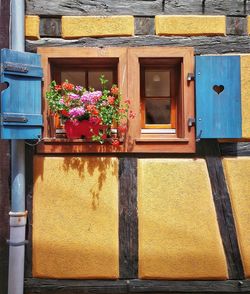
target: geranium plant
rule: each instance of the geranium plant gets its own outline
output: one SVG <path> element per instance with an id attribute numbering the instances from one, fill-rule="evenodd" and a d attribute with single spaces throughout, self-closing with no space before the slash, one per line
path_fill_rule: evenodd
<path id="1" fill-rule="evenodd" d="M 96 91 L 93 89 L 86 89 L 80 85 L 75 85 L 66 80 L 66 81 L 61 84 L 57 84 L 53 80 L 50 85 L 50 89 L 46 94 L 46 96 L 51 112 L 58 115 L 65 124 L 65 129 L 67 134 L 67 128 L 70 123 L 73 127 L 77 127 L 82 122 L 88 121 L 90 126 L 89 129 L 90 138 L 86 135 L 87 138 L 97 142 L 104 143 L 107 138 L 111 141 L 113 145 L 119 145 L 119 139 L 117 135 L 112 134 L 112 128 L 117 128 L 117 133 L 125 135 L 127 128 L 128 116 L 132 118 L 134 117 L 134 113 L 128 109 L 130 102 L 128 99 L 122 102 L 122 96 L 117 86 L 113 85 L 110 89 L 106 89 L 104 85 L 108 82 L 102 75 L 100 79 L 102 86 L 102 91 Z M 85 137 L 84 133 L 79 135 L 79 137 Z"/>

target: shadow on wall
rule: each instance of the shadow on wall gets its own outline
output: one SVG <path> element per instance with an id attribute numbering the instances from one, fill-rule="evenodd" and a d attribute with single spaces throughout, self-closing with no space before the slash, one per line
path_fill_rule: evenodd
<path id="1" fill-rule="evenodd" d="M 89 180 L 89 192 L 92 196 L 92 207 L 95 211 L 98 207 L 99 203 L 99 196 L 107 177 L 107 170 L 111 170 L 112 176 L 118 176 L 118 166 L 117 161 L 113 161 L 111 157 L 70 157 L 72 156 L 64 157 L 49 157 L 39 156 L 35 163 L 35 164 L 39 166 L 34 166 L 34 184 L 39 176 L 43 182 L 44 181 L 48 180 L 44 174 L 45 170 L 54 169 L 56 176 L 60 177 L 72 173 L 78 176 L 73 177 L 77 184 L 78 178 L 81 180 Z M 91 177 L 95 175 L 95 180 L 91 181 Z M 52 159 L 58 159 L 55 164 Z"/>
<path id="2" fill-rule="evenodd" d="M 89 176 L 93 176 L 95 172 L 99 173 L 98 177 L 98 181 L 90 188 L 90 192 L 92 196 L 92 208 L 95 210 L 99 207 L 99 195 L 107 176 L 106 170 L 113 166 L 112 176 L 118 175 L 118 168 L 117 163 L 111 160 L 111 158 L 107 158 L 101 157 L 103 158 L 89 157 L 64 157 L 63 167 L 64 171 L 69 172 L 73 170 L 77 171 L 80 178 L 84 179 L 87 172 Z"/>

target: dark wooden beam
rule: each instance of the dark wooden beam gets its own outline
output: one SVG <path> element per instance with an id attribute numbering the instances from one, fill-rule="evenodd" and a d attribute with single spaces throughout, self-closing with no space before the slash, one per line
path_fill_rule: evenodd
<path id="1" fill-rule="evenodd" d="M 25 279 L 25 294 L 38 294 L 36 293 L 45 294 L 77 294 L 97 293 L 104 294 L 147 293 L 249 293 L 250 289 L 250 280 L 238 281 L 233 280 L 223 281 L 170 281 L 148 280 L 127 280 L 107 281 L 101 280 L 97 281 L 91 280 L 59 280 L 37 279 L 31 278 L 33 279 Z"/>
<path id="2" fill-rule="evenodd" d="M 146 16 L 150 16 L 162 14 L 173 14 L 178 15 L 183 14 L 232 15 L 244 15 L 249 14 L 250 8 L 250 3 L 242 0 L 226 1 L 208 0 L 210 1 L 194 0 L 180 0 L 176 1 L 154 0 L 128 0 L 124 1 L 114 0 L 100 0 L 92 1 L 80 0 L 76 1 L 64 0 L 42 0 L 44 1 L 36 0 L 26 0 L 26 14 L 51 15 L 51 16 L 58 15 L 125 15 Z"/>
<path id="3" fill-rule="evenodd" d="M 244 274 L 242 262 L 239 248 L 238 243 L 236 230 L 234 221 L 230 199 L 229 194 L 226 183 L 222 164 L 220 151 L 219 144 L 216 140 L 211 139 L 209 140 L 203 140 L 200 142 L 206 161 L 210 179 L 211 185 L 217 217 L 219 227 L 222 240 L 227 261 L 229 276 L 230 279 L 244 279 Z"/>
<path id="4" fill-rule="evenodd" d="M 133 280 L 135 281 L 130 281 L 129 286 L 129 292 L 132 293 L 217 293 L 232 293 L 236 292 L 241 293 L 250 291 L 250 280 L 244 281 L 229 281 L 231 280 L 225 281 L 165 281 L 147 280 L 141 281 L 143 280 Z"/>
<path id="5" fill-rule="evenodd" d="M 47 294 L 51 293 L 56 294 L 62 294 L 60 293 L 69 294 L 83 293 L 85 294 L 92 293 L 109 294 L 116 293 L 120 294 L 127 293 L 127 281 L 125 280 L 107 281 L 109 280 L 64 280 L 44 279 L 26 278 L 24 284 L 25 282 L 25 293 L 29 294 L 38 293 L 43 293 Z"/>
<path id="6" fill-rule="evenodd" d="M 247 35 L 247 18 L 245 17 L 231 16 L 233 17 L 227 17 L 226 22 L 226 30 L 227 30 L 226 34 L 229 35 Z"/>
<path id="7" fill-rule="evenodd" d="M 28 243 L 26 247 L 25 254 L 25 277 L 32 277 L 32 232 L 33 220 L 32 215 L 33 187 L 33 163 L 34 147 L 30 146 L 26 144 L 25 147 L 25 181 L 26 187 L 25 185 L 26 203 L 26 208 L 28 212 L 27 224 L 27 228 L 26 232 Z"/>
<path id="8" fill-rule="evenodd" d="M 162 36 L 144 35 L 146 36 L 126 37 L 92 38 L 84 38 L 71 40 L 67 40 L 56 38 L 43 38 L 39 40 L 26 40 L 26 51 L 36 52 L 37 48 L 46 46 L 55 47 L 59 46 L 72 47 L 102 47 L 106 46 L 111 47 L 122 47 L 126 46 L 130 47 L 141 46 L 169 46 L 192 47 L 195 49 L 195 54 L 212 54 L 235 53 L 249 53 L 250 43 L 250 38 L 246 36 L 236 36 L 232 35 L 228 36 L 207 37 L 203 36 L 197 37 L 166 37 Z"/>
<path id="9" fill-rule="evenodd" d="M 221 155 L 224 156 L 250 156 L 250 142 L 239 142 L 237 143 L 221 143 L 220 146 Z"/>
<path id="10" fill-rule="evenodd" d="M 8 271 L 8 246 L 6 241 L 9 237 L 9 218 L 8 213 L 10 210 L 10 190 L 9 186 L 10 174 L 10 148 L 8 140 L 0 140 L 0 179 L 0 243 L 0 293 L 7 293 Z M 10 4 L 10 0 L 0 0 L 0 49 L 9 47 L 9 24 Z M 5 88 L 0 86 L 0 92 Z"/>
<path id="11" fill-rule="evenodd" d="M 137 204 L 137 158 L 120 158 L 119 161 L 119 229 L 119 253 L 120 275 L 120 279 L 132 279 L 138 277 L 138 227 Z"/>

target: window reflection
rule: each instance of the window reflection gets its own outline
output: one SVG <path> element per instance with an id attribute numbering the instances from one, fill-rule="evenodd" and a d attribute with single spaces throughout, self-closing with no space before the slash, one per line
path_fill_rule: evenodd
<path id="1" fill-rule="evenodd" d="M 170 71 L 166 70 L 145 70 L 145 96 L 148 97 L 169 97 L 170 95 Z"/>
<path id="2" fill-rule="evenodd" d="M 151 98 L 146 98 L 145 101 L 146 122 L 146 124 L 170 124 L 171 118 L 170 98 L 161 98 L 159 99 L 155 98 L 149 99 Z"/>

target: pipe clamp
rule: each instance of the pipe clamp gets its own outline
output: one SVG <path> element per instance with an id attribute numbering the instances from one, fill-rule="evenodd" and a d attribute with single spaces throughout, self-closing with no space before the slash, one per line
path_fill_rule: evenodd
<path id="1" fill-rule="evenodd" d="M 9 244 L 9 246 L 18 247 L 18 246 L 22 246 L 28 244 L 28 240 L 26 240 L 19 242 L 13 242 L 9 240 L 7 240 L 7 244 Z"/>

